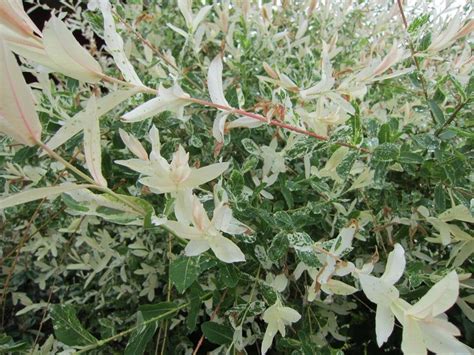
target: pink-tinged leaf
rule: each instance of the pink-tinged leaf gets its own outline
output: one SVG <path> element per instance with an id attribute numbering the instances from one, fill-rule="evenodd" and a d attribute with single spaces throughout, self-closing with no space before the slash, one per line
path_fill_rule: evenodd
<path id="1" fill-rule="evenodd" d="M 101 153 L 100 128 L 97 113 L 96 101 L 95 96 L 92 96 L 87 104 L 86 113 L 86 118 L 84 130 L 84 153 L 87 167 L 95 182 L 101 186 L 107 187 L 107 182 L 102 174 L 101 167 Z"/>
<path id="2" fill-rule="evenodd" d="M 0 23 L 8 27 L 14 31 L 22 34 L 31 36 L 35 33 L 41 36 L 41 32 L 34 23 L 28 16 L 24 10 L 23 5 L 21 0 L 0 0 Z"/>
<path id="3" fill-rule="evenodd" d="M 35 109 L 33 96 L 23 77 L 20 67 L 18 65 L 14 56 L 8 48 L 4 41 L 0 41 L 0 76 L 2 80 L 0 87 L 0 131 L 10 136 L 17 141 L 23 144 L 33 146 L 40 140 L 42 128 Z"/>
<path id="4" fill-rule="evenodd" d="M 57 70 L 66 75 L 81 81 L 95 83 L 99 81 L 103 74 L 99 64 L 77 41 L 64 22 L 53 16 L 47 23 L 43 32 L 45 49 L 53 64 L 52 69 Z"/>
<path id="5" fill-rule="evenodd" d="M 402 59 L 404 55 L 404 50 L 399 48 L 396 47 L 398 47 L 398 43 L 394 43 L 388 54 L 386 56 L 381 62 L 373 71 L 372 76 L 376 76 L 381 74 L 387 70 L 389 68 L 394 65 Z"/>

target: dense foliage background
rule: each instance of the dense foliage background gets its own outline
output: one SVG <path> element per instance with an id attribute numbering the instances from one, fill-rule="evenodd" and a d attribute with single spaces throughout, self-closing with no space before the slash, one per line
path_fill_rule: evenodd
<path id="1" fill-rule="evenodd" d="M 474 345 L 472 278 L 474 242 L 470 234 L 474 204 L 472 188 L 473 123 L 472 118 L 472 7 L 470 3 L 436 6 L 426 1 L 405 3 L 403 18 L 397 1 L 300 1 L 257 4 L 249 1 L 193 2 L 191 22 L 186 23 L 186 2 L 134 0 L 112 1 L 112 14 L 125 51 L 142 83 L 149 88 L 168 88 L 178 83 L 186 94 L 206 102 L 187 102 L 182 119 L 177 108 L 137 122 L 127 122 L 120 117 L 156 96 L 149 90 L 129 94 L 100 115 L 102 173 L 110 189 L 118 194 L 136 197 L 149 213 L 145 219 L 105 206 L 98 198 L 68 193 L 3 209 L 0 230 L 2 276 L 0 352 L 71 353 L 77 350 L 92 353 L 163 354 L 220 353 L 259 353 L 267 322 L 261 315 L 278 300 L 300 313 L 301 319 L 286 326 L 286 336 L 276 335 L 270 353 L 288 354 L 339 353 L 399 353 L 403 327 L 397 322 L 389 341 L 380 349 L 375 340 L 375 304 L 365 297 L 355 272 L 334 278 L 345 283 L 328 289 L 318 279 L 343 232 L 353 227 L 350 245 L 337 258 L 339 266 L 350 261 L 359 269 L 369 264 L 376 276 L 384 273 L 387 257 L 397 242 L 404 247 L 407 264 L 397 287 L 401 297 L 412 305 L 451 270 L 457 271 L 460 284 L 458 301 L 447 313 L 449 320 L 461 330 L 460 342 Z M 154 125 L 159 131 L 162 157 L 170 162 L 179 144 L 189 153 L 189 166 L 197 168 L 221 162 L 231 162 L 223 174 L 193 190 L 211 217 L 218 199 L 226 199 L 236 219 L 249 227 L 245 233 L 231 238 L 245 255 L 245 263 L 224 263 L 210 251 L 192 257 L 184 255 L 185 240 L 160 224 L 165 219 L 176 220 L 173 193 L 158 193 L 138 180 L 144 175 L 115 162 L 132 158 L 119 128 L 136 137 L 148 153 L 154 148 L 148 134 Z M 46 142 L 84 110 L 90 97 L 97 96 L 98 112 L 103 98 L 119 90 L 132 90 L 125 83 L 111 80 L 124 78 L 106 47 L 103 13 L 87 2 L 64 0 L 55 2 L 23 1 L 42 30 L 42 18 L 64 13 L 63 21 L 99 64 L 108 78 L 93 84 L 71 78 L 21 55 L 17 57 L 32 89 Z M 28 190 L 82 179 L 34 146 L 19 145 L 3 134 L 0 139 L 0 177 L 4 197 Z M 223 130 L 223 112 L 209 102 L 208 82 L 217 74 L 208 72 L 214 58 L 223 53 L 223 91 L 229 106 L 243 111 L 232 111 Z M 88 171 L 83 145 L 84 135 L 79 131 L 55 151 L 87 175 Z M 269 121 L 254 128 L 259 121 L 241 118 L 252 112 Z M 197 22 L 197 13 L 212 4 Z"/>

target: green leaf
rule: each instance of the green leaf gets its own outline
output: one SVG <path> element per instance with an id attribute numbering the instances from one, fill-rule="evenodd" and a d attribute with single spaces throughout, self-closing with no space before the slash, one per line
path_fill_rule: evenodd
<path id="1" fill-rule="evenodd" d="M 387 143 L 391 142 L 391 126 L 387 123 L 381 125 L 379 130 L 378 137 L 380 143 Z"/>
<path id="2" fill-rule="evenodd" d="M 191 286 L 189 294 L 189 302 L 188 313 L 186 317 L 186 324 L 189 331 L 192 332 L 196 327 L 197 322 L 202 303 L 200 298 L 202 295 L 202 291 L 201 287 L 197 282 Z"/>
<path id="3" fill-rule="evenodd" d="M 159 321 L 171 318 L 175 315 L 178 309 L 177 304 L 170 302 L 163 302 L 161 303 L 145 305 L 140 306 L 137 315 L 138 328 L 132 333 L 126 347 L 124 354 L 127 355 L 139 355 L 144 353 L 148 344 L 151 340 L 157 329 Z M 144 322 L 160 316 L 163 315 L 159 320 L 145 324 L 140 324 Z"/>
<path id="4" fill-rule="evenodd" d="M 283 211 L 279 211 L 274 214 L 274 219 L 278 227 L 286 229 L 292 229 L 293 227 L 293 222 L 291 217 L 287 212 Z"/>
<path id="5" fill-rule="evenodd" d="M 123 355 L 140 355 L 144 353 L 148 344 L 151 340 L 156 331 L 158 326 L 158 322 L 154 322 L 138 327 L 131 335 L 128 342 Z M 144 320 L 140 312 L 139 311 L 138 318 L 138 322 L 141 324 Z"/>
<path id="6" fill-rule="evenodd" d="M 170 318 L 174 315 L 173 311 L 177 313 L 178 304 L 171 302 L 162 302 L 160 303 L 143 305 L 139 306 L 139 311 L 142 315 L 144 320 L 146 321 L 164 314 L 169 312 L 169 314 L 160 319 L 165 319 Z"/>
<path id="7" fill-rule="evenodd" d="M 424 158 L 419 154 L 410 152 L 408 151 L 402 151 L 400 154 L 399 160 L 401 163 L 412 164 L 420 164 L 424 162 Z"/>
<path id="8" fill-rule="evenodd" d="M 231 264 L 222 264 L 219 268 L 218 278 L 225 286 L 226 287 L 232 288 L 236 287 L 239 281 L 240 276 L 239 274 L 239 270 Z"/>
<path id="9" fill-rule="evenodd" d="M 412 33 L 419 29 L 422 26 L 428 22 L 429 20 L 430 15 L 428 14 L 423 14 L 419 16 L 412 21 L 407 30 L 410 33 Z"/>
<path id="10" fill-rule="evenodd" d="M 289 243 L 287 237 L 287 233 L 285 232 L 279 232 L 273 239 L 267 253 L 270 260 L 276 262 L 278 261 L 286 254 L 289 247 Z"/>
<path id="11" fill-rule="evenodd" d="M 231 343 L 233 339 L 233 331 L 231 327 L 224 325 L 216 323 L 216 322 L 209 321 L 205 322 L 201 325 L 201 329 L 205 337 L 211 342 L 215 344 L 222 345 Z"/>
<path id="12" fill-rule="evenodd" d="M 304 232 L 297 232 L 288 234 L 287 238 L 290 246 L 294 249 L 299 260 L 303 262 L 309 266 L 317 267 L 321 266 L 321 263 L 314 252 L 313 248 L 314 242 L 308 234 Z"/>
<path id="13" fill-rule="evenodd" d="M 172 282 L 175 286 L 179 293 L 183 293 L 199 277 L 201 270 L 199 264 L 199 257 L 179 257 L 172 261 L 170 267 L 170 278 Z"/>
<path id="14" fill-rule="evenodd" d="M 253 155 L 259 155 L 260 153 L 260 149 L 256 143 L 251 139 L 247 138 L 243 138 L 241 142 L 245 150 L 249 153 Z"/>
<path id="15" fill-rule="evenodd" d="M 443 185 L 438 185 L 435 187 L 434 194 L 434 201 L 435 207 L 438 212 L 442 212 L 446 210 L 446 196 Z"/>
<path id="16" fill-rule="evenodd" d="M 93 344 L 98 342 L 98 340 L 82 326 L 75 313 L 74 307 L 70 305 L 56 304 L 51 307 L 50 315 L 52 319 L 54 331 L 56 338 L 63 343 L 70 346 L 87 345 Z"/>
<path id="17" fill-rule="evenodd" d="M 399 155 L 399 147 L 396 145 L 392 143 L 385 143 L 380 145 L 374 150 L 373 159 L 382 162 L 387 162 L 392 161 L 397 159 Z"/>
<path id="18" fill-rule="evenodd" d="M 436 122 L 438 125 L 442 125 L 445 121 L 445 119 L 444 115 L 442 111 L 438 105 L 434 100 L 428 100 L 428 102 L 431 112 L 432 112 Z"/>
<path id="19" fill-rule="evenodd" d="M 244 181 L 244 177 L 242 175 L 238 170 L 234 170 L 231 174 L 229 180 L 229 184 L 232 192 L 237 196 L 241 194 L 245 183 Z"/>

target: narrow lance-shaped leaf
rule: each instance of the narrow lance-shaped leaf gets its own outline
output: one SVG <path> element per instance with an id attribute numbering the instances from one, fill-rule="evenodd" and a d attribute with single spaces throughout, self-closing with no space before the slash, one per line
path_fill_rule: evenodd
<path id="1" fill-rule="evenodd" d="M 0 76 L 2 80 L 0 87 L 0 131 L 10 136 L 18 142 L 31 146 L 40 141 L 42 128 L 37 114 L 35 110 L 33 96 L 23 77 L 21 70 L 17 63 L 15 58 L 7 46 L 4 41 L 0 40 Z"/>
<path id="2" fill-rule="evenodd" d="M 104 20 L 104 38 L 108 51 L 113 57 L 116 64 L 127 81 L 140 86 L 144 86 L 127 57 L 124 51 L 124 45 L 123 40 L 120 35 L 116 32 L 116 28 L 112 13 L 111 5 L 109 0 L 99 0 L 98 4 Z"/>
<path id="3" fill-rule="evenodd" d="M 53 16 L 46 25 L 43 32 L 44 38 L 44 44 L 46 52 L 54 65 L 52 69 L 57 70 L 66 75 L 79 80 L 94 83 L 99 81 L 103 74 L 99 64 L 77 41 L 67 27 L 64 22 Z"/>
<path id="4" fill-rule="evenodd" d="M 41 36 L 41 32 L 34 23 L 28 16 L 24 10 L 23 5 L 21 0 L 2 0 L 0 3 L 0 23 L 8 27 L 19 34 L 28 35 L 32 36 L 34 32 L 35 33 Z"/>
<path id="5" fill-rule="evenodd" d="M 208 87 L 210 96 L 213 103 L 229 107 L 230 106 L 226 99 L 224 95 L 223 88 L 222 76 L 223 66 L 222 62 L 221 55 L 217 55 L 213 60 L 210 65 L 208 71 L 208 78 L 207 76 L 208 83 Z"/>
<path id="6" fill-rule="evenodd" d="M 87 104 L 86 113 L 86 125 L 84 129 L 84 153 L 87 167 L 95 181 L 101 186 L 107 187 L 107 182 L 102 174 L 101 167 L 101 155 L 100 132 L 99 120 L 98 120 L 95 96 L 92 96 Z"/>
<path id="7" fill-rule="evenodd" d="M 51 197 L 62 193 L 80 189 L 86 189 L 92 186 L 90 185 L 82 185 L 68 184 L 64 185 L 49 187 L 45 187 L 26 190 L 16 194 L 12 195 L 0 200 L 0 209 L 2 209 L 48 197 Z"/>
<path id="8" fill-rule="evenodd" d="M 190 104 L 189 95 L 183 91 L 179 85 L 176 83 L 170 88 L 165 88 L 160 86 L 157 97 L 148 101 L 122 116 L 122 119 L 128 122 L 137 122 L 153 116 L 165 111 L 171 111 L 177 114 L 178 119 L 182 119 L 185 106 Z"/>
<path id="9" fill-rule="evenodd" d="M 54 331 L 57 339 L 63 343 L 70 346 L 95 344 L 98 340 L 94 336 L 83 327 L 76 315 L 74 309 L 71 305 L 63 305 L 57 304 L 52 306 L 51 312 L 51 316 L 53 323 Z"/>
<path id="10" fill-rule="evenodd" d="M 48 147 L 54 150 L 66 142 L 81 131 L 85 126 L 85 122 L 87 118 L 86 110 L 82 110 L 64 124 L 51 138 L 47 143 Z M 96 112 L 97 116 L 99 117 L 105 114 L 121 103 L 137 93 L 138 93 L 137 88 L 126 90 L 118 90 L 96 100 L 97 111 Z"/>

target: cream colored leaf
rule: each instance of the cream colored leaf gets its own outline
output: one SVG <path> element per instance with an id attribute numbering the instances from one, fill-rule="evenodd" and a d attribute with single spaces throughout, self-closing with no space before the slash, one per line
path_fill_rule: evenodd
<path id="1" fill-rule="evenodd" d="M 48 147 L 54 150 L 70 139 L 84 128 L 87 117 L 86 110 L 82 110 L 64 124 L 53 136 L 47 143 Z M 121 103 L 137 93 L 137 89 L 133 88 L 128 90 L 118 90 L 111 93 L 106 96 L 96 99 L 97 112 L 96 112 L 99 117 L 105 114 Z"/>
<path id="2" fill-rule="evenodd" d="M 0 209 L 2 209 L 10 207 L 40 199 L 47 198 L 66 192 L 74 190 L 82 189 L 86 189 L 92 187 L 92 185 L 83 185 L 67 184 L 58 186 L 46 187 L 31 189 L 9 196 L 0 200 Z"/>
<path id="3" fill-rule="evenodd" d="M 393 285 L 400 279 L 404 272 L 406 262 L 405 257 L 405 253 L 403 247 L 398 243 L 394 245 L 394 250 L 389 254 L 384 274 L 382 275 L 381 280 L 386 281 L 389 285 Z"/>
<path id="4" fill-rule="evenodd" d="M 190 104 L 189 95 L 183 91 L 179 85 L 176 82 L 172 88 L 165 88 L 160 86 L 157 97 L 148 101 L 122 116 L 122 119 L 128 122 L 134 122 L 141 121 L 165 111 L 171 111 L 177 113 L 178 118 L 182 119 L 184 107 Z"/>
<path id="5" fill-rule="evenodd" d="M 120 128 L 119 130 L 119 134 L 123 142 L 130 151 L 139 158 L 143 160 L 148 160 L 148 155 L 145 149 L 138 139 L 134 136 L 130 134 L 127 133 L 127 132 Z"/>
<path id="6" fill-rule="evenodd" d="M 384 342 L 386 342 L 393 331 L 395 321 L 394 316 L 389 306 L 378 305 L 376 311 L 376 333 L 377 343 L 380 348 Z"/>
<path id="7" fill-rule="evenodd" d="M 87 167 L 95 182 L 101 186 L 107 187 L 107 182 L 102 174 L 101 167 L 102 159 L 101 154 L 100 129 L 95 96 L 91 96 L 86 108 L 86 117 L 84 131 L 84 153 Z"/>
<path id="8" fill-rule="evenodd" d="M 119 34 L 117 33 L 115 24 L 112 13 L 111 5 L 109 0 L 99 0 L 99 7 L 102 13 L 104 21 L 104 38 L 108 52 L 112 55 L 117 66 L 123 75 L 126 81 L 130 82 L 136 85 L 143 86 L 143 84 L 139 78 L 124 51 L 124 45 L 123 40 Z"/>
<path id="9" fill-rule="evenodd" d="M 33 96 L 23 77 L 20 67 L 18 65 L 14 56 L 8 48 L 4 41 L 0 40 L 0 76 L 2 80 L 0 87 L 0 131 L 10 136 L 15 140 L 23 144 L 32 146 L 41 140 L 41 135 L 42 127 L 35 109 Z"/>
<path id="10" fill-rule="evenodd" d="M 350 191 L 356 189 L 360 189 L 368 186 L 372 184 L 374 179 L 375 171 L 368 168 L 366 168 L 354 181 L 348 191 Z"/>
<path id="11" fill-rule="evenodd" d="M 458 220 L 471 223 L 474 223 L 474 218 L 471 213 L 469 209 L 466 206 L 462 205 L 458 205 L 454 207 L 445 211 L 438 216 L 439 219 L 444 222 L 448 222 L 454 220 Z"/>
<path id="12" fill-rule="evenodd" d="M 423 341 L 423 334 L 419 326 L 418 322 L 410 317 L 406 317 L 403 327 L 403 336 L 401 346 L 403 353 L 407 355 L 424 355 L 427 353 L 425 345 Z"/>
<path id="13" fill-rule="evenodd" d="M 394 287 L 373 276 L 364 274 L 359 274 L 359 278 L 362 289 L 365 294 L 370 301 L 377 304 L 385 305 L 389 305 L 391 302 L 399 297 L 399 291 Z"/>
<path id="14" fill-rule="evenodd" d="M 407 311 L 407 314 L 419 318 L 434 317 L 446 311 L 454 305 L 458 297 L 459 291 L 459 280 L 456 271 L 452 271 L 441 280 L 434 285 L 420 300 Z"/>
<path id="15" fill-rule="evenodd" d="M 328 294 L 344 295 L 345 296 L 350 295 L 358 291 L 359 290 L 354 287 L 349 285 L 341 281 L 333 279 L 329 279 L 328 282 L 321 285 L 321 289 Z"/>
<path id="16" fill-rule="evenodd" d="M 78 80 L 94 83 L 98 82 L 102 76 L 102 70 L 99 64 L 77 41 L 64 22 L 53 16 L 47 23 L 43 32 L 44 37 L 43 40 L 46 52 L 54 65 L 52 69 L 58 69 L 62 73 Z"/>
<path id="17" fill-rule="evenodd" d="M 207 80 L 208 82 L 208 87 L 210 96 L 213 103 L 228 107 L 230 106 L 226 99 L 224 95 L 222 77 L 223 65 L 221 56 L 219 53 L 212 61 L 209 67 Z"/>

